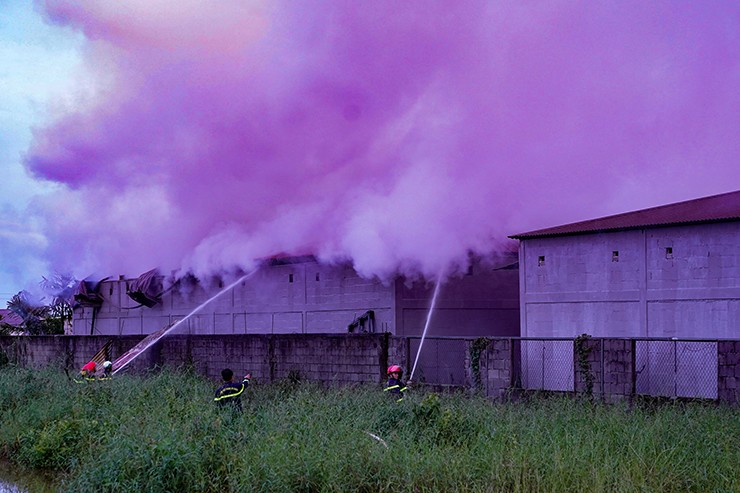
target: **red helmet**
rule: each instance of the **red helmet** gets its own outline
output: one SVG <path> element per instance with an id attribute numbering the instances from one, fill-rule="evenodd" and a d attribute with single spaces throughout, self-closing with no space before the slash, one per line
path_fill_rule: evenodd
<path id="1" fill-rule="evenodd" d="M 393 373 L 403 373 L 403 371 L 400 366 L 396 365 L 390 365 L 387 370 L 387 374 L 389 375 Z"/>
<path id="2" fill-rule="evenodd" d="M 96 369 L 97 364 L 93 361 L 89 361 L 91 362 L 86 363 L 82 368 L 83 371 L 92 372 L 94 372 Z"/>

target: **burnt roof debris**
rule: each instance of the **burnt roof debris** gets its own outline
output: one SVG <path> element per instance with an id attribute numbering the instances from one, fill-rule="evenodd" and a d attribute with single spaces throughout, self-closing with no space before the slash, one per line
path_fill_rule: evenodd
<path id="1" fill-rule="evenodd" d="M 311 262 L 317 261 L 315 255 L 293 255 L 282 253 L 270 256 L 259 260 L 270 266 L 281 265 L 295 264 Z"/>
<path id="2" fill-rule="evenodd" d="M 348 326 L 348 333 L 353 333 L 357 332 L 362 333 L 375 333 L 375 315 L 373 310 L 368 310 L 358 317 L 355 318 Z"/>
<path id="3" fill-rule="evenodd" d="M 104 300 L 99 291 L 101 284 L 108 279 L 108 276 L 96 282 L 96 281 L 83 280 L 79 282 L 75 288 L 73 296 L 75 303 L 74 307 L 83 306 L 98 308 L 102 305 Z"/>
<path id="4" fill-rule="evenodd" d="M 127 284 L 127 295 L 136 302 L 150 308 L 161 302 L 162 288 L 162 278 L 157 269 L 153 269 L 141 275 L 136 279 Z"/>
<path id="5" fill-rule="evenodd" d="M 520 240 L 534 238 L 572 235 L 636 229 L 641 229 L 647 227 L 663 227 L 667 226 L 740 221 L 740 190 L 731 192 L 630 212 L 543 229 L 513 235 L 509 237 Z"/>

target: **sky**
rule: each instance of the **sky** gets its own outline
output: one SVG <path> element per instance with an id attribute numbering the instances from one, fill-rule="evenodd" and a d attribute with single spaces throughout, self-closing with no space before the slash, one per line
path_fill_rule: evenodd
<path id="1" fill-rule="evenodd" d="M 191 272 L 200 277 L 250 269 L 256 259 L 280 253 L 316 255 L 326 262 L 351 261 L 361 275 L 386 279 L 398 273 L 429 278 L 463 269 L 471 254 L 492 255 L 512 247 L 507 235 L 740 189 L 740 2 L 649 1 L 433 2 L 131 0 L 116 3 L 90 0 L 0 1 L 0 159 L 1 169 L 0 295 L 8 297 L 52 272 L 70 272 L 78 278 L 139 274 L 156 267 L 165 272 Z"/>

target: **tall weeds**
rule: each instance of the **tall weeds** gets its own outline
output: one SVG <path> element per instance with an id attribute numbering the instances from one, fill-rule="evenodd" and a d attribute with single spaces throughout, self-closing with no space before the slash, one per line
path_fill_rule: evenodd
<path id="1" fill-rule="evenodd" d="M 476 397 L 414 393 L 398 404 L 374 386 L 330 389 L 299 383 L 249 387 L 241 415 L 215 408 L 211 397 L 216 384 L 188 371 L 168 369 L 145 376 L 124 375 L 112 381 L 81 385 L 68 381 L 64 374 L 50 370 L 37 371 L 7 367 L 0 371 L 0 450 L 5 458 L 25 466 L 63 472 L 59 490 L 81 492 L 293 491 L 316 492 L 421 492 L 425 491 L 524 492 L 740 491 L 740 415 L 737 409 L 697 404 L 671 404 L 650 408 L 601 405 L 569 399 L 545 399 L 519 404 L 495 404 Z"/>

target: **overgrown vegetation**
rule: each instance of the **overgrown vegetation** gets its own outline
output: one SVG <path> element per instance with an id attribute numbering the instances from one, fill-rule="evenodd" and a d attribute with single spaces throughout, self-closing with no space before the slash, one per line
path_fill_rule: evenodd
<path id="1" fill-rule="evenodd" d="M 471 370 L 473 382 L 473 387 L 477 390 L 481 390 L 482 383 L 480 369 L 480 359 L 483 351 L 492 343 L 490 338 L 481 337 L 474 340 L 471 344 L 469 349 L 470 353 Z"/>
<path id="2" fill-rule="evenodd" d="M 577 361 L 578 371 L 584 383 L 586 396 L 593 397 L 594 375 L 591 367 L 591 363 L 589 357 L 593 349 L 588 343 L 591 338 L 590 334 L 584 333 L 576 337 L 574 344 Z"/>
<path id="3" fill-rule="evenodd" d="M 69 382 L 63 373 L 50 370 L 36 372 L 9 366 L 0 370 L 0 450 L 3 456 L 22 465 L 64 472 L 59 491 L 91 492 L 164 491 L 285 491 L 418 492 L 430 491 L 511 492 L 739 491 L 740 487 L 740 416 L 737 408 L 678 403 L 652 407 L 604 406 L 587 401 L 563 398 L 539 399 L 525 403 L 495 404 L 475 396 L 424 394 L 418 389 L 398 404 L 373 386 L 327 390 L 299 381 L 267 386 L 251 385 L 240 416 L 214 408 L 211 396 L 216 384 L 186 370 L 167 370 L 144 377 L 125 375 L 111 381 L 80 385 Z"/>

